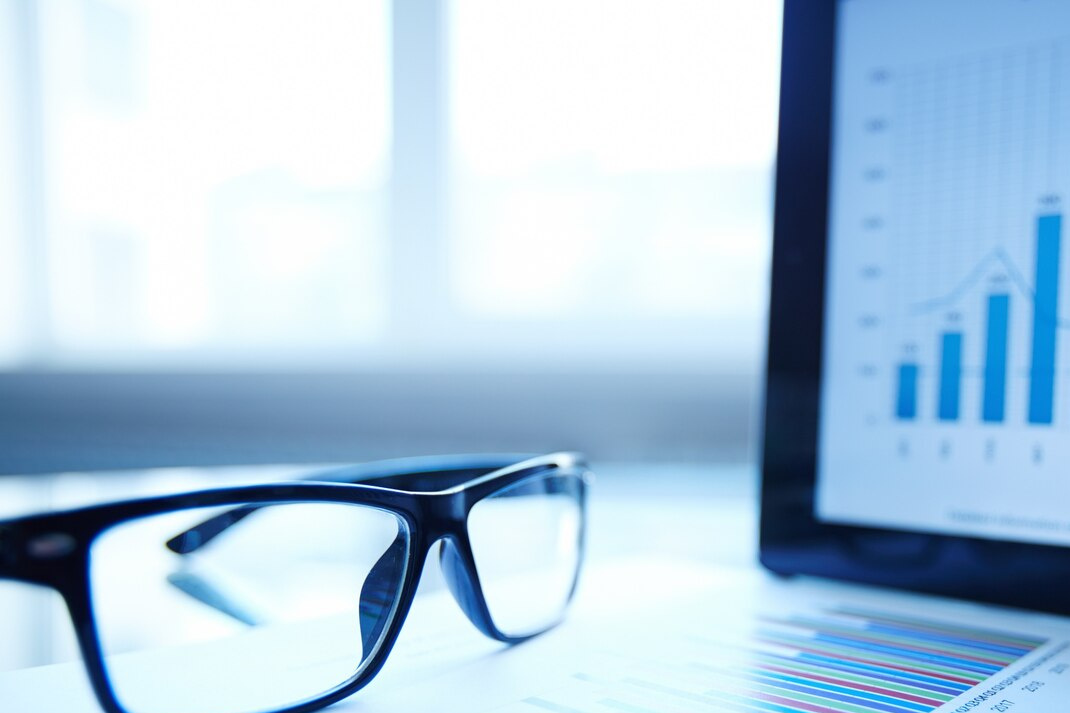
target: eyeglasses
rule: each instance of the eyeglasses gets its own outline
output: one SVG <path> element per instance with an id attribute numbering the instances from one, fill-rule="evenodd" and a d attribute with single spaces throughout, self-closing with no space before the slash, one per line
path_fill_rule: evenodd
<path id="1" fill-rule="evenodd" d="M 52 587 L 65 599 L 93 689 L 107 713 L 302 713 L 329 705 L 361 689 L 382 668 L 411 605 L 424 562 L 437 541 L 444 581 L 469 620 L 484 634 L 503 643 L 521 642 L 558 624 L 574 592 L 583 555 L 588 467 L 577 454 L 561 453 L 525 459 L 514 456 L 425 458 L 378 462 L 315 474 L 307 481 L 217 489 L 121 502 L 0 521 L 0 577 Z"/>

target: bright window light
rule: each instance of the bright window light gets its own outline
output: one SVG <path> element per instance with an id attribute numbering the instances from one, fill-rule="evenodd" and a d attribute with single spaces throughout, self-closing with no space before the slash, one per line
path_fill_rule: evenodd
<path id="1" fill-rule="evenodd" d="M 0 221 L 0 364 L 7 366 L 145 368 L 430 366 L 553 362 L 562 368 L 614 360 L 668 369 L 680 364 L 754 363 L 761 343 L 770 244 L 781 4 L 775 0 L 455 0 L 432 6 L 376 0 L 191 0 L 174 4 L 137 0 L 45 0 L 0 6 L 0 96 L 0 147 L 24 147 L 0 155 Z"/>
<path id="2" fill-rule="evenodd" d="M 77 4 L 53 0 L 40 7 L 46 218 L 53 347 L 58 351 L 83 355 L 181 351 L 199 355 L 359 344 L 378 337 L 384 321 L 384 188 L 389 166 L 389 24 L 387 3 L 339 0 L 281 3 L 239 0 L 168 3 L 98 0 Z"/>
<path id="3" fill-rule="evenodd" d="M 611 0 L 576 2 L 569 0 L 458 0 L 451 5 L 451 113 L 454 207 L 452 285 L 463 311 L 487 317 L 571 321 L 593 318 L 613 321 L 695 318 L 694 328 L 711 329 L 717 319 L 760 322 L 764 306 L 771 217 L 771 170 L 775 149 L 780 10 L 773 0 Z"/>

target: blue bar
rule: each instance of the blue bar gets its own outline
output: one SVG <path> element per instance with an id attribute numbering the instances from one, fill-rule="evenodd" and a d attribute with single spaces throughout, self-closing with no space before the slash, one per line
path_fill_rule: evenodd
<path id="1" fill-rule="evenodd" d="M 984 372 L 983 401 L 982 419 L 986 422 L 1003 422 L 1005 413 L 1005 400 L 1007 361 L 1007 348 L 1009 313 L 1009 294 L 995 294 L 988 297 L 987 337 Z"/>
<path id="2" fill-rule="evenodd" d="M 1057 313 L 1061 224 L 1061 215 L 1055 214 L 1038 217 L 1033 332 L 1028 419 L 1031 424 L 1051 424 L 1053 415 Z"/>
<path id="3" fill-rule="evenodd" d="M 962 332 L 944 332 L 942 336 L 938 415 L 939 420 L 952 421 L 959 418 L 962 345 Z"/>
<path id="4" fill-rule="evenodd" d="M 907 363 L 899 364 L 898 378 L 896 416 L 900 419 L 907 420 L 914 419 L 917 414 L 917 385 L 919 368 L 917 364 Z"/>

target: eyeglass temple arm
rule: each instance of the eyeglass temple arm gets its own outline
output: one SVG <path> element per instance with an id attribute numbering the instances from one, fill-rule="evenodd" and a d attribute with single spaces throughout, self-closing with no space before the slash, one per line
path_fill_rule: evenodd
<path id="1" fill-rule="evenodd" d="M 234 596 L 202 574 L 182 568 L 166 576 L 168 583 L 190 597 L 248 626 L 259 626 L 265 619 L 252 608 L 243 604 Z"/>
<path id="2" fill-rule="evenodd" d="M 492 471 L 521 461 L 531 456 L 520 454 L 417 458 L 398 459 L 335 469 L 312 474 L 301 480 L 354 484 L 362 483 L 413 491 L 432 491 L 451 487 Z M 189 554 L 203 547 L 228 529 L 264 506 L 260 505 L 246 505 L 236 507 L 207 519 L 167 540 L 165 546 L 176 554 Z"/>
<path id="3" fill-rule="evenodd" d="M 22 544 L 16 538 L 15 530 L 0 524 L 0 579 L 21 579 L 23 567 Z"/>
<path id="4" fill-rule="evenodd" d="M 362 587 L 359 602 L 359 620 L 365 657 L 369 655 L 387 622 L 405 564 L 406 540 L 400 534 L 373 565 Z M 208 575 L 189 567 L 183 566 L 166 576 L 167 582 L 184 594 L 246 626 L 253 627 L 269 622 L 272 618 L 248 603 L 242 602 L 240 597 Z"/>

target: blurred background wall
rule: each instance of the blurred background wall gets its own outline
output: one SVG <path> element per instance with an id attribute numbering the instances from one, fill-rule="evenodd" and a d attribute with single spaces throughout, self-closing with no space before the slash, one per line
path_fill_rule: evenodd
<path id="1" fill-rule="evenodd" d="M 582 449 L 596 458 L 624 460 L 747 460 L 755 426 L 770 243 L 780 19 L 776 0 L 187 0 L 0 0 L 0 473 L 216 463 L 329 461 L 448 451 Z"/>

